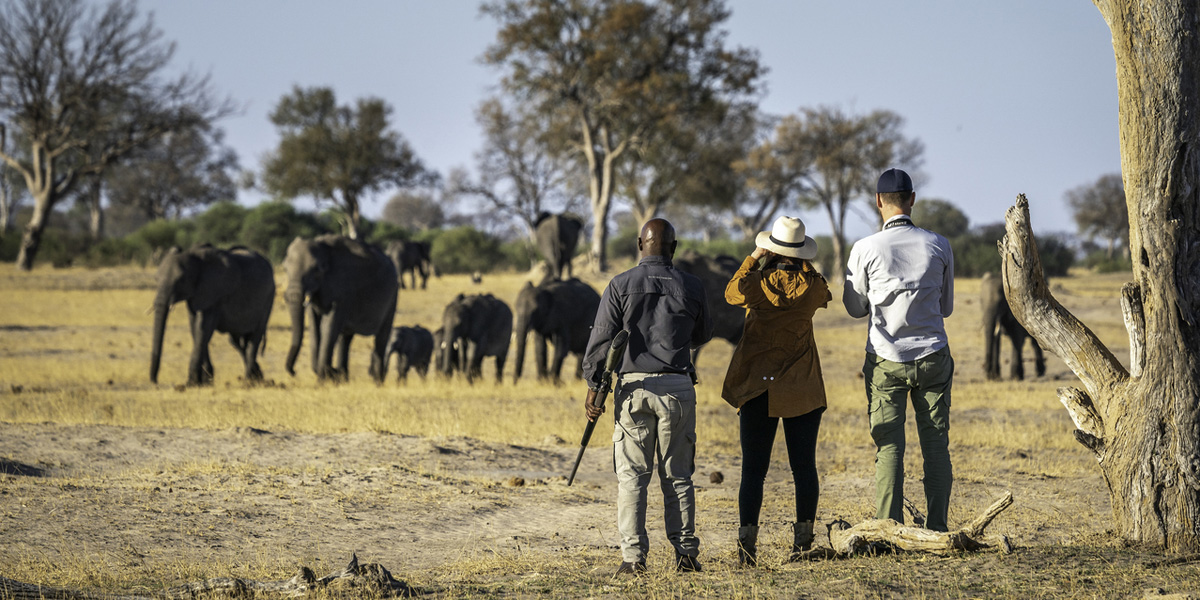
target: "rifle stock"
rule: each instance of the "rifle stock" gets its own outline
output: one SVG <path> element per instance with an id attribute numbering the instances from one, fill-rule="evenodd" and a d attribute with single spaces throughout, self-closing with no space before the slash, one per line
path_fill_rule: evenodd
<path id="1" fill-rule="evenodd" d="M 616 370 L 620 365 L 628 339 L 629 333 L 625 330 L 621 330 L 614 336 L 607 354 L 601 380 L 601 384 L 597 392 L 595 405 L 599 408 L 603 408 L 606 397 L 611 392 L 613 375 Z M 596 422 L 589 420 L 586 425 L 579 451 L 567 483 L 568 487 L 572 484 L 587 446 L 595 428 Z"/>

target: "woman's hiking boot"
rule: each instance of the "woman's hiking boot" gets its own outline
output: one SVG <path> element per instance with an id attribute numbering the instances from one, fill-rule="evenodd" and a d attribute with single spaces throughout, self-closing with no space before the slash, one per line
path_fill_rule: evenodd
<path id="1" fill-rule="evenodd" d="M 738 530 L 738 566 L 757 567 L 757 539 L 759 526 L 741 526 Z"/>

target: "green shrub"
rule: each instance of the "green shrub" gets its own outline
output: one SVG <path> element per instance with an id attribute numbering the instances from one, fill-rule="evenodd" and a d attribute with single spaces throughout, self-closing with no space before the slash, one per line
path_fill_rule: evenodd
<path id="1" fill-rule="evenodd" d="M 15 262 L 20 249 L 22 233 L 19 229 L 15 228 L 7 233 L 0 234 L 0 261 L 9 262 Z"/>
<path id="2" fill-rule="evenodd" d="M 538 261 L 543 259 L 534 244 L 526 237 L 502 243 L 500 248 L 505 266 L 518 271 L 523 271 L 529 269 Z"/>
<path id="3" fill-rule="evenodd" d="M 606 252 L 609 260 L 617 260 L 621 259 L 630 260 L 637 260 L 638 256 L 637 239 L 641 229 L 637 226 L 621 228 L 610 234 L 606 245 Z M 582 240 L 582 243 L 586 246 L 588 240 Z"/>
<path id="4" fill-rule="evenodd" d="M 462 226 L 443 231 L 433 239 L 431 247 L 431 259 L 442 273 L 471 273 L 477 271 L 486 273 L 504 265 L 498 264 L 497 257 L 502 252 L 499 240 L 469 226 Z"/>
<path id="5" fill-rule="evenodd" d="M 1005 235 L 1004 224 L 993 224 L 975 228 L 966 234 L 950 239 L 954 253 L 956 277 L 979 277 L 988 272 L 998 273 L 1002 265 L 997 244 Z M 1058 277 L 1067 276 L 1069 268 L 1076 262 L 1074 252 L 1062 235 L 1054 234 L 1038 236 L 1034 235 L 1045 276 Z"/>
<path id="6" fill-rule="evenodd" d="M 1083 265 L 1097 273 L 1132 272 L 1132 261 L 1128 258 L 1121 256 L 1108 257 L 1106 250 L 1096 250 L 1089 253 L 1083 260 Z"/>
<path id="7" fill-rule="evenodd" d="M 728 255 L 740 260 L 752 252 L 754 247 L 753 240 L 747 241 L 737 241 L 725 238 L 707 241 L 684 239 L 680 239 L 677 253 L 681 253 L 686 250 L 693 250 L 701 254 L 708 256 Z"/>
<path id="8" fill-rule="evenodd" d="M 1068 275 L 1068 271 L 1075 261 L 1075 254 L 1062 235 L 1055 234 L 1043 236 L 1034 236 L 1044 273 L 1048 277 L 1063 277 Z"/>
<path id="9" fill-rule="evenodd" d="M 147 256 L 154 255 L 173 246 L 188 248 L 192 246 L 195 236 L 195 222 L 188 220 L 174 221 L 159 219 L 145 225 L 129 236 L 127 236 L 127 241 L 137 247 L 137 251 Z"/>
<path id="10" fill-rule="evenodd" d="M 246 208 L 232 201 L 223 201 L 212 205 L 207 211 L 195 217 L 196 227 L 195 243 L 207 243 L 223 247 L 241 243 L 240 236 L 246 216 L 250 211 Z"/>
<path id="11" fill-rule="evenodd" d="M 298 212 L 291 204 L 284 202 L 267 202 L 256 207 L 246 215 L 239 237 L 242 244 L 263 254 L 274 263 L 280 263 L 286 255 L 287 247 L 295 237 L 311 238 L 327 231 L 311 213 Z"/>
<path id="12" fill-rule="evenodd" d="M 406 241 L 412 239 L 412 233 L 406 229 L 385 221 L 379 221 L 377 222 L 372 222 L 369 235 L 363 234 L 362 237 L 368 241 L 381 247 L 386 247 L 389 242 L 396 241 Z M 368 220 L 364 219 L 364 223 Z"/>
<path id="13" fill-rule="evenodd" d="M 149 257 L 128 236 L 123 238 L 107 238 L 91 246 L 84 257 L 85 266 L 92 268 L 120 266 L 134 262 L 139 262 L 144 265 L 148 262 Z"/>

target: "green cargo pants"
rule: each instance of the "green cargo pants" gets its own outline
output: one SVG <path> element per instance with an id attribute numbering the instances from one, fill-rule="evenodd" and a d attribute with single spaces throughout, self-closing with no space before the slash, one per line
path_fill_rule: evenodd
<path id="1" fill-rule="evenodd" d="M 868 353 L 863 369 L 869 408 L 869 420 L 871 433 L 877 448 L 875 468 L 877 510 L 876 519 L 890 518 L 903 523 L 903 494 L 906 408 L 910 397 L 913 405 L 924 465 L 924 485 L 927 507 L 926 528 L 937 531 L 947 531 L 947 513 L 953 478 L 948 446 L 949 415 L 954 364 L 950 351 L 947 347 L 914 361 L 898 363 Z"/>

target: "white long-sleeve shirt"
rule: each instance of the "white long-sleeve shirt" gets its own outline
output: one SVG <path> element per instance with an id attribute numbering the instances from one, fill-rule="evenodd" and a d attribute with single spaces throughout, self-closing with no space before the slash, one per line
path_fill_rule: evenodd
<path id="1" fill-rule="evenodd" d="M 850 252 L 842 303 L 852 317 L 870 316 L 866 351 L 882 358 L 897 362 L 908 362 L 924 357 L 949 345 L 943 321 L 953 311 L 953 254 L 950 244 L 943 236 L 914 226 L 907 215 L 899 215 L 888 220 L 883 230 L 858 241 Z"/>

